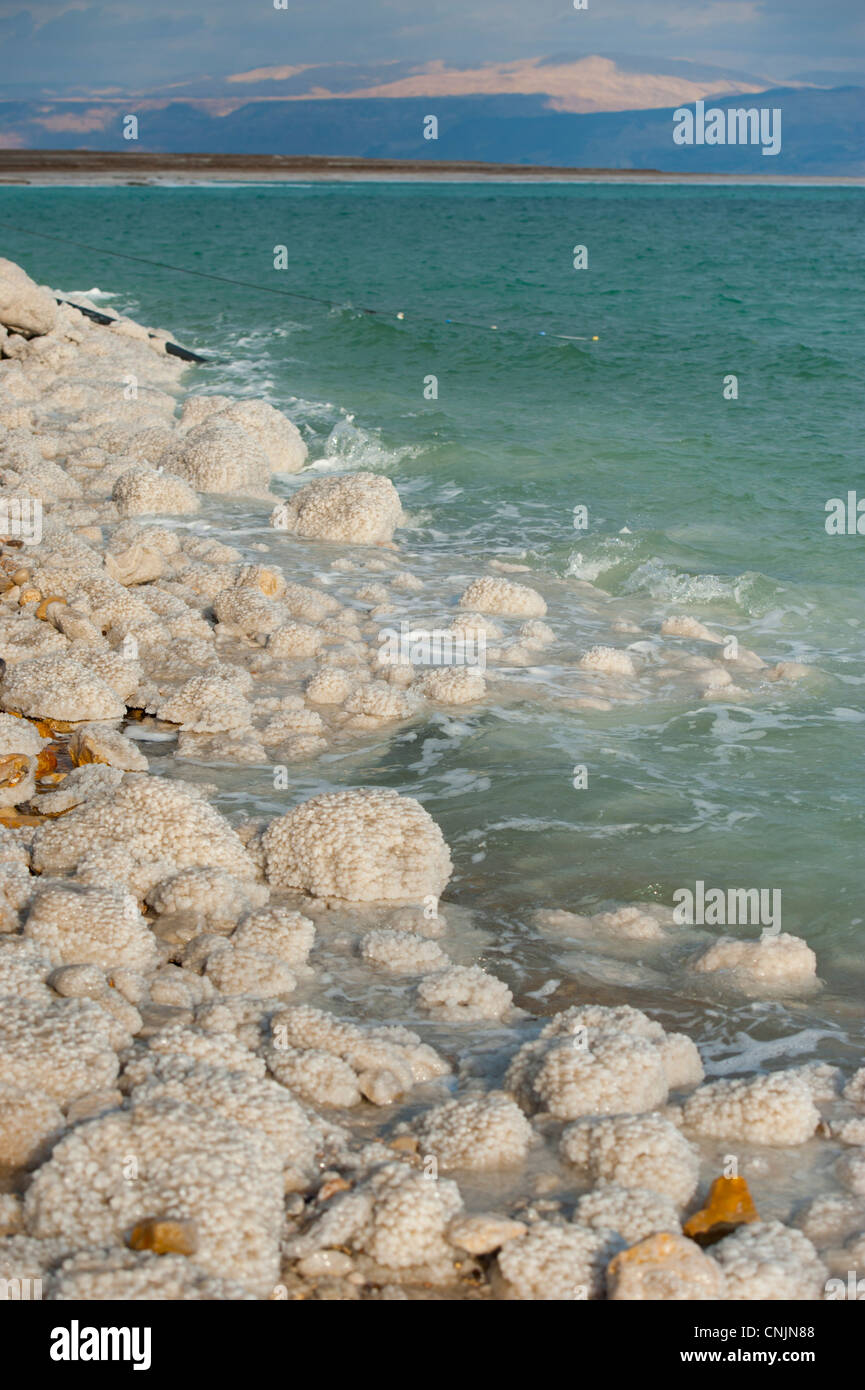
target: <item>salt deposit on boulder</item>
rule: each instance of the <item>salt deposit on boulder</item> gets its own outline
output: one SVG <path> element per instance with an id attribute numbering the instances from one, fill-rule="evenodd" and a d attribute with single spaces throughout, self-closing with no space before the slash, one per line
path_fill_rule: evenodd
<path id="1" fill-rule="evenodd" d="M 156 712 L 159 719 L 176 724 L 192 732 L 220 732 L 249 727 L 253 709 L 235 683 L 217 676 L 195 676 L 187 682 L 167 700 L 159 704 Z"/>
<path id="2" fill-rule="evenodd" d="M 695 1084 L 703 1075 L 697 1048 L 682 1034 L 667 1035 L 661 1026 L 631 1007 L 586 1006 L 569 1009 L 548 1021 L 537 1040 L 524 1044 L 512 1061 L 505 1082 L 529 1110 L 544 1109 L 562 1118 L 651 1111 L 665 1102 L 669 1088 Z"/>
<path id="3" fill-rule="evenodd" d="M 518 1106 L 502 1092 L 489 1092 L 480 1096 L 450 1101 L 426 1111 L 413 1124 L 410 1128 L 419 1141 L 421 1154 L 434 1156 L 442 1168 L 480 1170 L 506 1168 L 523 1162 L 533 1138 L 533 1129 Z"/>
<path id="4" fill-rule="evenodd" d="M 121 516 L 129 517 L 147 514 L 152 515 L 168 515 L 187 514 L 198 510 L 200 503 L 196 490 L 183 478 L 175 474 L 161 471 L 142 463 L 122 473 L 115 481 L 111 495 Z"/>
<path id="5" fill-rule="evenodd" d="M 673 615 L 664 620 L 661 626 L 661 634 L 670 635 L 706 641 L 715 644 L 723 644 L 723 639 L 697 620 L 687 615 Z"/>
<path id="6" fill-rule="evenodd" d="M 37 1164 L 46 1158 L 53 1144 L 61 1135 L 66 1127 L 63 1114 L 55 1100 L 45 1092 L 33 1089 L 23 1090 L 6 1082 L 0 1082 L 0 1167 L 19 1168 Z"/>
<path id="7" fill-rule="evenodd" d="M 16 263 L 0 258 L 0 323 L 10 330 L 29 338 L 50 333 L 55 326 L 57 319 L 57 308 L 54 297 L 50 292 L 41 288 Z"/>
<path id="8" fill-rule="evenodd" d="M 256 869 L 241 841 L 222 816 L 185 783 L 137 774 L 126 774 L 118 787 L 107 790 L 60 819 L 38 827 L 33 841 L 33 864 L 41 873 L 94 868 L 102 861 L 109 882 L 127 882 L 141 895 L 170 873 L 189 866 L 214 866 L 245 880 L 256 878 Z"/>
<path id="9" fill-rule="evenodd" d="M 757 941 L 742 941 L 726 937 L 721 938 L 693 962 L 691 968 L 700 973 L 728 972 L 731 981 L 746 988 L 764 985 L 772 989 L 799 990 L 813 986 L 816 982 L 816 955 L 805 941 L 787 933 L 764 935 Z"/>
<path id="10" fill-rule="evenodd" d="M 267 455 L 272 472 L 295 473 L 303 467 L 307 457 L 307 447 L 298 429 L 287 417 L 263 400 L 245 399 L 230 403 L 216 418 L 235 422 L 254 438 Z"/>
<path id="11" fill-rule="evenodd" d="M 429 699 L 440 703 L 453 704 L 462 704 L 472 702 L 483 698 L 486 692 L 486 683 L 482 674 L 474 669 L 466 667 L 443 667 L 434 669 L 424 674 L 417 683 L 417 689 Z"/>
<path id="12" fill-rule="evenodd" d="M 289 1239 L 285 1248 L 289 1258 L 297 1259 L 319 1250 L 345 1246 L 369 1255 L 380 1265 L 393 1270 L 444 1263 L 450 1266 L 455 1253 L 446 1238 L 447 1226 L 463 1205 L 457 1185 L 449 1179 L 431 1180 L 400 1162 L 382 1164 L 351 1191 L 336 1193 L 302 1234 Z"/>
<path id="13" fill-rule="evenodd" d="M 633 661 L 627 652 L 619 649 L 606 646 L 593 646 L 580 659 L 579 665 L 583 670 L 595 671 L 607 675 L 633 678 L 636 673 Z"/>
<path id="14" fill-rule="evenodd" d="M 24 934 L 58 964 L 90 963 L 109 970 L 117 965 L 144 972 L 155 966 L 157 957 L 156 942 L 139 910 L 135 898 L 120 891 L 72 884 L 40 887 L 31 902 L 24 927 Z"/>
<path id="15" fill-rule="evenodd" d="M 528 618 L 543 617 L 547 610 L 546 602 L 538 592 L 524 585 L 500 578 L 485 576 L 472 582 L 460 597 L 459 606 L 481 614 L 520 616 Z"/>
<path id="16" fill-rule="evenodd" d="M 169 468 L 200 492 L 225 494 L 238 493 L 254 496 L 268 496 L 272 469 L 269 457 L 256 438 L 232 420 L 215 414 L 188 432 L 172 452 L 166 455 Z"/>
<path id="17" fill-rule="evenodd" d="M 120 1244 L 137 1223 L 161 1213 L 194 1226 L 197 1238 L 195 1264 L 217 1278 L 229 1272 L 264 1298 L 271 1292 L 279 1272 L 279 1242 L 283 1197 L 282 1166 L 274 1145 L 262 1134 L 203 1107 L 166 1097 L 142 1101 L 127 1112 L 118 1110 L 74 1128 L 57 1146 L 33 1179 L 25 1201 L 28 1228 L 41 1239 L 57 1239 L 69 1253 L 81 1247 L 83 1232 L 87 1245 Z M 129 1154 L 136 1158 L 136 1180 L 127 1180 Z"/>
<path id="18" fill-rule="evenodd" d="M 111 1041 L 112 1023 L 110 1015 L 95 1001 L 88 999 L 56 999 L 53 1003 L 21 998 L 0 998 L 0 1080 L 28 1092 L 41 1090 L 62 1105 L 93 1090 L 110 1087 L 118 1073 L 118 1059 Z"/>
<path id="19" fill-rule="evenodd" d="M 820 1119 L 808 1085 L 804 1079 L 795 1073 L 781 1071 L 751 1078 L 722 1079 L 700 1087 L 684 1103 L 682 1113 L 684 1126 L 695 1134 L 752 1143 L 783 1146 L 802 1144 L 813 1136 Z"/>
<path id="20" fill-rule="evenodd" d="M 316 897 L 345 899 L 356 902 L 384 900 L 421 901 L 428 895 L 439 896 L 453 871 L 449 852 L 439 828 L 419 802 L 389 789 L 364 789 L 333 793 L 311 798 L 272 823 L 262 838 L 269 882 L 276 888 L 300 888 Z"/>
<path id="21" fill-rule="evenodd" d="M 273 1014 L 270 1020 L 271 1042 L 266 1050 L 267 1064 L 272 1073 L 293 1091 L 316 1104 L 353 1106 L 364 1096 L 376 1104 L 389 1104 L 415 1085 L 446 1074 L 449 1066 L 413 1032 L 399 1027 L 363 1027 L 307 1006 L 288 1007 Z"/>
<path id="22" fill-rule="evenodd" d="M 390 543 L 396 527 L 404 521 L 399 495 L 392 482 L 384 476 L 360 471 L 343 477 L 319 479 L 303 487 L 289 499 L 279 504 L 271 516 L 271 526 L 304 538 L 372 545 Z"/>
<path id="23" fill-rule="evenodd" d="M 643 1115 L 623 1115 L 612 1118 L 585 1118 L 565 1129 L 561 1142 L 562 1158 L 584 1171 L 592 1180 L 607 1179 L 621 1187 L 645 1189 L 668 1196 L 679 1208 L 688 1202 L 696 1190 L 699 1171 L 699 1154 L 672 1122 L 659 1113 Z"/>
<path id="24" fill-rule="evenodd" d="M 583 1225 L 614 1230 L 631 1245 L 659 1232 L 680 1233 L 681 1225 L 675 1204 L 669 1196 L 643 1188 L 629 1188 L 602 1178 L 594 1189 L 578 1199 L 573 1219 Z"/>
<path id="25" fill-rule="evenodd" d="M 725 1276 L 726 1299 L 756 1301 L 814 1301 L 822 1299 L 829 1272 L 805 1234 L 775 1222 L 757 1222 L 741 1226 L 714 1246 L 711 1253 Z"/>
<path id="26" fill-rule="evenodd" d="M 450 1023 L 472 1023 L 500 1020 L 508 1014 L 513 1002 L 512 993 L 506 984 L 478 966 L 467 967 L 452 965 L 428 976 L 418 987 L 418 1003 L 433 1016 Z"/>
<path id="27" fill-rule="evenodd" d="M 378 929 L 366 934 L 361 940 L 360 951 L 362 957 L 366 962 L 395 974 L 424 974 L 441 969 L 449 963 L 448 955 L 433 941 L 427 940 L 413 933 L 386 929 Z"/>
<path id="28" fill-rule="evenodd" d="M 70 722 L 79 722 L 117 719 L 125 713 L 125 703 L 106 680 L 70 656 L 53 654 L 18 662 L 8 667 L 0 684 L 0 702 L 6 710 L 14 710 L 26 716 Z"/>
<path id="29" fill-rule="evenodd" d="M 602 1297 L 605 1289 L 605 1269 L 610 1259 L 621 1246 L 621 1240 L 611 1230 L 599 1230 L 577 1225 L 559 1226 L 543 1220 L 535 1222 L 525 1235 L 508 1242 L 497 1255 L 500 1297 L 510 1300 L 553 1301 L 575 1301 Z"/>

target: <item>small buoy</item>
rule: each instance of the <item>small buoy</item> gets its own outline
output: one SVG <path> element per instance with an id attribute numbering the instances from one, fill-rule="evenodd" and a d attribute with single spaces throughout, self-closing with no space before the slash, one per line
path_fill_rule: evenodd
<path id="1" fill-rule="evenodd" d="M 402 320 L 406 317 L 405 316 L 404 312 L 401 311 L 396 314 L 397 319 Z"/>
<path id="2" fill-rule="evenodd" d="M 593 341 L 599 341 L 599 336 L 597 335 L 593 335 L 592 340 Z"/>

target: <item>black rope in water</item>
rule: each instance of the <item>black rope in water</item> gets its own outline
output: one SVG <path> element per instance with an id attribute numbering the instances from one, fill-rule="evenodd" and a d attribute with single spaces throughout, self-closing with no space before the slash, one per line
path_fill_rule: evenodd
<path id="1" fill-rule="evenodd" d="M 150 259 L 107 248 L 96 247 L 67 238 L 15 226 L 0 220 L 0 227 L 25 235 L 35 236 L 96 254 L 112 256 L 135 263 L 231 285 L 260 292 L 322 305 L 328 308 L 355 308 L 357 312 L 380 317 L 392 317 L 403 322 L 407 319 L 406 311 L 360 306 L 346 305 L 344 300 L 332 299 L 294 290 L 265 286 L 256 283 Z M 537 330 L 504 327 L 500 328 L 498 324 L 484 324 L 447 317 L 442 319 L 429 315 L 411 313 L 411 320 L 433 324 L 443 324 L 485 331 L 524 334 L 568 341 L 599 341 L 598 335 L 587 337 Z M 205 361 L 191 353 L 190 360 Z M 188 350 L 179 350 L 178 355 L 184 355 Z"/>

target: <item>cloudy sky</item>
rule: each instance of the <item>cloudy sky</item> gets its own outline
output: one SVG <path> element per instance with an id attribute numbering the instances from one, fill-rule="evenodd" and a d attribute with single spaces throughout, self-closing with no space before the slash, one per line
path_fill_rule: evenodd
<path id="1" fill-rule="evenodd" d="M 438 64 L 436 71 L 519 64 L 542 57 L 569 61 L 597 53 L 635 61 L 646 72 L 662 72 L 674 59 L 779 81 L 795 78 L 831 83 L 865 72 L 865 0 L 588 0 L 588 10 L 576 11 L 571 0 L 287 0 L 287 9 L 275 9 L 273 0 L 114 0 L 90 4 L 83 0 L 0 0 L 0 38 L 6 95 L 52 92 L 165 91 L 169 85 L 219 80 L 258 68 L 328 68 L 313 84 L 324 93 L 363 86 L 372 89 L 411 77 L 410 68 Z"/>

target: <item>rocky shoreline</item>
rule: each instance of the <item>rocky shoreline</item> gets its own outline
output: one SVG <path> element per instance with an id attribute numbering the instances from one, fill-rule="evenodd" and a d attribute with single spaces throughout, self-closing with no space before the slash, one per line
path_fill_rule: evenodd
<path id="1" fill-rule="evenodd" d="M 100 324 L 8 261 L 0 261 L 0 709 L 0 1280 L 42 1279 L 46 1299 L 823 1299 L 828 1280 L 865 1258 L 865 1073 L 816 1064 L 707 1083 L 697 1045 L 634 1008 L 584 999 L 550 1017 L 532 1019 L 503 980 L 478 963 L 457 901 L 446 898 L 453 862 L 440 828 L 408 789 L 362 787 L 297 798 L 290 769 L 409 725 L 426 711 L 478 704 L 557 642 L 546 597 L 517 566 L 496 560 L 459 595 L 446 666 L 382 651 L 381 625 L 403 622 L 423 584 L 399 556 L 404 504 L 390 479 L 370 472 L 303 478 L 308 447 L 292 421 L 264 401 L 184 393 L 184 364 L 168 351 L 174 335 L 108 312 Z M 609 641 L 572 654 L 576 707 L 607 710 L 663 676 L 704 697 L 756 698 L 768 682 L 816 679 L 813 671 L 742 650 L 720 656 L 718 635 L 689 617 L 666 620 L 664 665 L 651 669 L 626 623 L 609 629 Z M 721 938 L 695 960 L 695 974 L 727 973 L 758 994 L 815 989 L 817 961 L 805 943 L 784 933 L 749 944 Z M 314 580 L 265 557 L 267 545 L 229 546 L 190 525 L 217 498 L 248 498 L 268 516 L 280 558 L 318 545 L 330 558 Z M 613 941 L 663 941 L 676 934 L 672 913 L 654 904 L 627 904 L 589 918 L 554 907 L 538 914 L 538 930 Z M 286 811 L 267 819 L 224 815 L 193 771 L 203 762 L 272 768 Z M 790 1162 L 833 1175 L 828 1189 L 779 1220 L 759 1220 L 747 1184 Z M 346 982 L 407 981 L 428 1031 L 348 1015 L 338 1007 Z M 459 1067 L 468 1029 L 494 1030 L 508 1053 L 499 1088 L 483 1089 Z M 483 638 L 486 670 L 457 658 Z M 170 774 L 147 753 L 168 741 L 173 750 Z"/>

